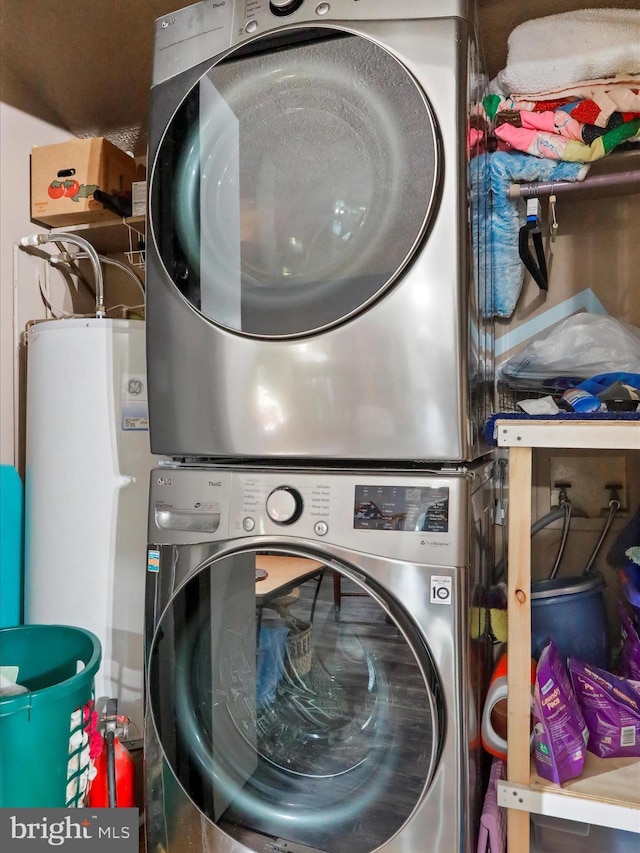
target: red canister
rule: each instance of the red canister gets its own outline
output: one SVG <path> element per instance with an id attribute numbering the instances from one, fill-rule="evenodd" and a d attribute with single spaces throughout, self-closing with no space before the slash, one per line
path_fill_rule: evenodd
<path id="1" fill-rule="evenodd" d="M 97 772 L 91 783 L 88 800 L 89 807 L 135 807 L 135 762 L 130 752 L 121 742 L 116 732 L 111 729 L 106 732 L 103 738 L 103 745 L 102 750 L 95 760 L 95 765 Z"/>

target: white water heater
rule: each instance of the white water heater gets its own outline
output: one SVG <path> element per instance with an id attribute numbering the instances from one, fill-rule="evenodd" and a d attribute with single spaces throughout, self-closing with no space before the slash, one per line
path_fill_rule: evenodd
<path id="1" fill-rule="evenodd" d="M 108 697 L 118 698 L 118 713 L 129 716 L 135 725 L 129 737 L 142 737 L 143 707 L 143 622 L 146 563 L 146 521 L 149 473 L 155 462 L 149 451 L 144 321 L 89 319 L 60 320 L 35 324 L 29 330 L 27 340 L 27 415 L 25 497 L 25 622 L 76 625 L 91 630 L 101 639 L 103 656 L 95 684 L 96 708 L 103 713 Z"/>

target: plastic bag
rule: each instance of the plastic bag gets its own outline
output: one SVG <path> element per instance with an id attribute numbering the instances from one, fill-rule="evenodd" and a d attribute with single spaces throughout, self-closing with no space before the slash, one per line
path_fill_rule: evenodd
<path id="1" fill-rule="evenodd" d="M 587 379 L 600 374 L 617 372 L 640 373 L 640 330 L 624 324 L 609 316 L 584 313 L 579 313 L 566 318 L 542 333 L 507 361 L 502 368 L 503 375 L 511 379 L 537 381 L 559 376 L 568 376 Z"/>
<path id="2" fill-rule="evenodd" d="M 628 679 L 640 682 L 640 636 L 633 619 L 629 616 L 623 603 L 619 601 L 617 606 L 621 625 L 621 644 L 619 670 L 622 677 Z"/>
<path id="3" fill-rule="evenodd" d="M 588 730 L 566 669 L 554 643 L 552 641 L 543 649 L 538 662 L 533 698 L 534 751 L 537 774 L 558 785 L 581 775 L 586 757 L 586 745 L 588 738 Z"/>
<path id="4" fill-rule="evenodd" d="M 568 665 L 573 686 L 589 730 L 588 750 L 602 758 L 621 757 L 640 757 L 640 683 L 619 677 L 599 668 L 589 666 L 572 658 L 568 658 Z"/>

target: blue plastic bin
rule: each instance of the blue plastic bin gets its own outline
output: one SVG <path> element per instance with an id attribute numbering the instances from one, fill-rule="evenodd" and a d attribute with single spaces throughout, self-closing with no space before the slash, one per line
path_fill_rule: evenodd
<path id="1" fill-rule="evenodd" d="M 535 659 L 552 638 L 563 658 L 573 657 L 608 671 L 610 664 L 610 648 L 603 592 L 605 585 L 604 578 L 598 573 L 591 573 L 585 576 L 568 577 L 534 582 L 531 589 L 532 654 Z"/>

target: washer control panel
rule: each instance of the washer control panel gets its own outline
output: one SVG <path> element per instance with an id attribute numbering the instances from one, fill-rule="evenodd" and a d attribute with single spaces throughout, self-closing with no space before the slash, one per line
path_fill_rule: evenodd
<path id="1" fill-rule="evenodd" d="M 348 472 L 211 468 L 174 465 L 154 469 L 151 478 L 148 542 L 160 544 L 183 544 L 220 541 L 263 536 L 304 539 L 354 549 L 362 552 L 435 565 L 465 565 L 468 516 L 472 479 L 465 473 L 419 473 L 355 471 Z"/>

